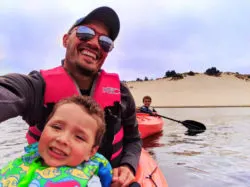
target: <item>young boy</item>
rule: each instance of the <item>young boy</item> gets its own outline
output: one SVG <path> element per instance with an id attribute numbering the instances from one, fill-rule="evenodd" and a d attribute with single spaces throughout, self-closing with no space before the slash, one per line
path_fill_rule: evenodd
<path id="1" fill-rule="evenodd" d="M 157 114 L 156 110 L 152 107 L 150 105 L 152 101 L 151 97 L 149 96 L 144 96 L 143 99 L 143 104 L 144 104 L 141 108 L 140 106 L 140 110 L 139 108 L 140 112 L 152 114 L 154 115 Z"/>
<path id="2" fill-rule="evenodd" d="M 103 111 L 94 100 L 86 96 L 74 96 L 63 100 L 62 100 L 56 104 L 47 122 L 40 138 L 39 143 L 32 144 L 25 148 L 26 154 L 12 161 L 0 171 L 0 186 L 7 186 L 11 183 L 15 186 L 43 186 L 47 187 L 66 186 L 78 187 L 83 186 L 110 186 L 112 178 L 111 171 L 111 166 L 108 161 L 101 155 L 97 153 L 100 144 L 105 131 L 104 115 Z"/>

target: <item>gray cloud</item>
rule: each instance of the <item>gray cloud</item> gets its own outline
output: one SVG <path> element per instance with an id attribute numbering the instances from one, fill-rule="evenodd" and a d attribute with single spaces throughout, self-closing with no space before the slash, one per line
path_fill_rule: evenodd
<path id="1" fill-rule="evenodd" d="M 250 55 L 250 2 L 246 0 L 239 1 L 227 0 L 223 0 L 219 1 L 213 0 L 208 1 L 204 0 L 200 1 L 171 1 L 163 0 L 153 4 L 143 1 L 139 1 L 133 4 L 129 1 L 119 3 L 104 1 L 105 4 L 114 8 L 120 16 L 121 22 L 121 32 L 115 44 L 115 48 L 108 58 L 104 66 L 109 71 L 116 71 L 120 73 L 122 79 L 133 79 L 146 76 L 154 78 L 163 76 L 166 71 L 174 69 L 179 72 L 192 71 L 204 72 L 208 68 L 214 66 L 223 71 L 236 71 L 244 73 L 250 73 L 250 67 L 249 63 Z M 22 6 L 13 10 L 0 7 L 0 50 L 0 63 L 2 72 L 2 68 L 7 66 L 8 70 L 23 72 L 27 72 L 33 69 L 48 68 L 59 64 L 64 55 L 64 50 L 61 44 L 61 39 L 64 33 L 73 22 L 76 19 L 93 8 L 101 5 L 97 0 L 90 4 L 85 4 L 83 12 L 78 5 L 82 1 L 76 1 L 75 4 L 65 3 L 65 4 L 54 1 L 51 3 L 44 1 L 44 4 L 40 3 L 40 9 L 36 6 L 29 8 Z M 20 0 L 16 2 L 25 2 Z"/>

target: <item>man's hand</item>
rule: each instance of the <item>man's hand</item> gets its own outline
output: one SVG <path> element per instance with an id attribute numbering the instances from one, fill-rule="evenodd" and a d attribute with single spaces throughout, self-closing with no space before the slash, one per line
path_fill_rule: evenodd
<path id="1" fill-rule="evenodd" d="M 134 174 L 133 173 L 129 167 L 130 166 L 123 165 L 125 166 L 121 166 L 113 169 L 113 175 L 111 187 L 125 187 L 129 186 L 130 182 L 131 184 L 135 178 Z"/>

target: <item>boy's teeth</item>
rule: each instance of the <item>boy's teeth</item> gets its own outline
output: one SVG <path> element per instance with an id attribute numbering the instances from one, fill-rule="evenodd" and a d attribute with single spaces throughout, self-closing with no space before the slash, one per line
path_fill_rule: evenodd
<path id="1" fill-rule="evenodd" d="M 52 148 L 52 151 L 60 155 L 66 156 L 66 154 L 58 149 L 56 148 Z"/>

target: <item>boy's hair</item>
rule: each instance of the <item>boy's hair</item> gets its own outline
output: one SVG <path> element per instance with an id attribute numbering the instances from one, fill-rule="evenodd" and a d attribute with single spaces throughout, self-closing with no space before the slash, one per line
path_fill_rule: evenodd
<path id="1" fill-rule="evenodd" d="M 146 95 L 148 96 L 144 96 L 142 101 L 144 102 L 145 99 L 149 99 L 151 101 L 152 100 L 150 96 Z"/>
<path id="2" fill-rule="evenodd" d="M 55 105 L 52 111 L 47 120 L 48 122 L 58 108 L 59 107 L 65 104 L 69 104 L 71 103 L 75 104 L 79 106 L 83 109 L 96 120 L 97 124 L 97 130 L 95 138 L 94 146 L 96 146 L 100 145 L 106 129 L 104 114 L 104 112 L 100 105 L 89 96 L 73 96 L 61 100 L 57 103 Z"/>

